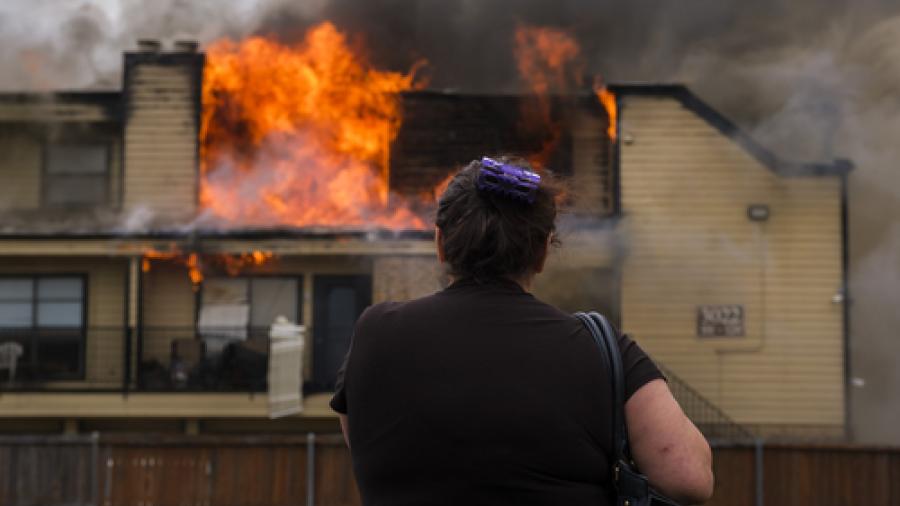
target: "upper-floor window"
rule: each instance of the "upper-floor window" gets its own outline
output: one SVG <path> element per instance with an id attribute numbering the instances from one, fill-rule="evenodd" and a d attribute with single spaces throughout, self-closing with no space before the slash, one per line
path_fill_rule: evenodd
<path id="1" fill-rule="evenodd" d="M 16 379 L 37 381 L 55 379 L 76 379 L 82 375 L 85 337 L 85 287 L 84 278 L 80 276 L 39 275 L 29 276 L 0 277 L 0 344 L 15 343 L 22 354 L 17 354 Z"/>
<path id="2" fill-rule="evenodd" d="M 102 143 L 52 143 L 47 145 L 45 151 L 45 166 L 43 186 L 44 203 L 49 206 L 80 206 L 89 207 L 107 204 L 109 200 L 110 175 L 109 166 L 109 145 Z"/>

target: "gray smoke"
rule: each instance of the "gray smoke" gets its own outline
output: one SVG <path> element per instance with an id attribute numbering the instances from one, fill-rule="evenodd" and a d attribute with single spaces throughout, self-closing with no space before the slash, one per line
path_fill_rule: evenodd
<path id="1" fill-rule="evenodd" d="M 5 0 L 0 6 L 0 90 L 29 90 L 119 86 L 122 50 L 132 48 L 137 38 L 192 39 L 206 42 L 224 35 L 236 37 L 261 32 L 289 40 L 299 37 L 310 24 L 327 19 L 351 34 L 377 65 L 402 71 L 424 56 L 430 63 L 427 71 L 432 88 L 493 92 L 521 89 L 512 57 L 512 33 L 519 23 L 567 29 L 580 42 L 586 68 L 612 82 L 683 82 L 770 148 L 787 158 L 822 161 L 841 156 L 853 160 L 857 167 L 850 179 L 850 232 L 853 360 L 850 372 L 864 379 L 866 386 L 854 395 L 860 437 L 900 443 L 895 427 L 899 408 L 877 402 L 879 397 L 900 398 L 900 380 L 883 358 L 897 356 L 900 296 L 896 281 L 900 276 L 900 174 L 896 162 L 900 157 L 900 48 L 900 4 L 890 0 L 759 0 L 754 2 L 731 0 L 633 0 L 625 3 L 606 0 L 320 0 L 313 1 L 243 0 L 85 0 L 79 1 Z"/>
<path id="2" fill-rule="evenodd" d="M 144 38 L 161 39 L 168 42 L 180 39 L 207 41 L 227 35 L 239 37 L 259 29 L 261 21 L 275 5 L 283 3 L 269 0 L 156 0 L 151 2 L 139 0 L 5 0 L 0 3 L 0 57 L 0 91 L 26 91 L 93 88 L 114 89 L 119 88 L 122 65 L 122 51 L 134 48 L 137 40 Z"/>

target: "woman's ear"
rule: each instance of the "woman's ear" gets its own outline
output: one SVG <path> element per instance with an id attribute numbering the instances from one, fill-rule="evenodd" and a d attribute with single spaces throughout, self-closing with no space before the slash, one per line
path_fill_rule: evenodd
<path id="1" fill-rule="evenodd" d="M 435 241 L 438 259 L 441 264 L 445 263 L 445 258 L 443 244 L 443 237 L 440 228 L 436 226 L 435 229 Z"/>

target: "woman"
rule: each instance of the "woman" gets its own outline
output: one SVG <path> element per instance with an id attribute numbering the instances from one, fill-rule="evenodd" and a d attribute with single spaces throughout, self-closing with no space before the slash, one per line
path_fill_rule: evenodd
<path id="1" fill-rule="evenodd" d="M 611 384 L 597 345 L 579 320 L 533 297 L 529 292 L 533 277 L 541 272 L 554 237 L 558 189 L 550 179 L 530 172 L 522 161 L 484 159 L 472 163 L 454 177 L 440 199 L 436 223 L 437 258 L 448 268 L 452 283 L 441 292 L 405 303 L 381 303 L 368 308 L 357 322 L 352 347 L 339 374 L 338 389 L 330 405 L 339 413 L 363 500 L 366 505 L 597 505 L 610 504 Z M 624 335 L 620 339 L 626 378 L 626 418 L 635 462 L 658 490 L 685 503 L 705 501 L 712 492 L 711 454 L 708 444 L 675 402 L 659 370 L 633 340 Z"/>

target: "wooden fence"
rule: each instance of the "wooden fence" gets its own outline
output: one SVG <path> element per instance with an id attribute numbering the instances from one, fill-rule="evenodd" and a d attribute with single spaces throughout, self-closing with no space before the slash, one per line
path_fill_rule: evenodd
<path id="1" fill-rule="evenodd" d="M 349 456 L 339 435 L 313 435 L 307 436 L 235 437 L 86 436 L 74 437 L 0 437 L 0 504 L 7 506 L 261 506 L 302 505 L 333 506 L 361 504 L 353 480 Z M 877 505 L 900 506 L 900 449 L 876 447 L 768 444 L 759 448 L 749 445 L 715 447 L 716 490 L 711 505 L 747 506 L 828 505 Z"/>

